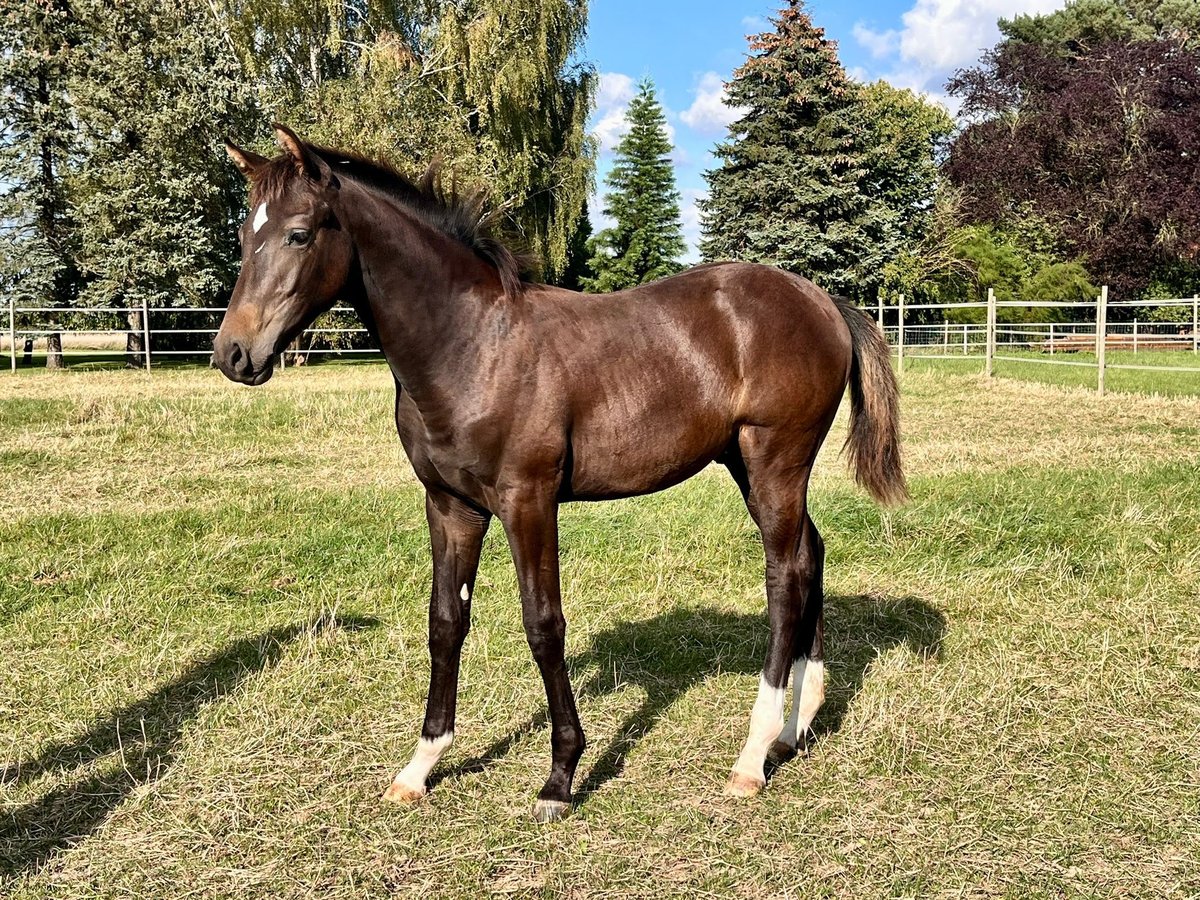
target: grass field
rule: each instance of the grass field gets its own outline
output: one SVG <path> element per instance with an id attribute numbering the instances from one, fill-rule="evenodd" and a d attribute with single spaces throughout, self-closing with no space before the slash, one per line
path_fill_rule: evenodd
<path id="1" fill-rule="evenodd" d="M 377 798 L 416 740 L 426 690 L 425 608 L 429 567 L 421 498 L 388 421 L 393 395 L 385 368 L 371 365 L 290 370 L 260 390 L 237 388 L 210 371 L 25 373 L 0 385 L 0 895 L 19 898 L 480 896 L 687 897 L 1197 897 L 1200 875 L 1200 399 L 1122 396 L 947 372 L 904 375 L 905 439 L 914 503 L 882 514 L 851 483 L 838 456 L 841 421 L 813 486 L 813 513 L 827 540 L 829 694 L 809 755 L 780 768 L 760 798 L 735 802 L 720 793 L 745 732 L 765 645 L 761 546 L 729 479 L 715 470 L 654 498 L 566 508 L 562 523 L 564 593 L 572 667 L 590 745 L 579 770 L 580 805 L 564 823 L 537 828 L 527 814 L 549 762 L 542 690 L 522 634 L 514 579 L 499 528 L 488 537 L 464 661 L 457 736 L 426 802 L 411 809 L 380 805 Z"/>
<path id="2" fill-rule="evenodd" d="M 1187 371 L 1200 368 L 1200 358 L 1188 351 L 1109 351 L 1107 355 L 1106 390 L 1116 393 L 1138 393 L 1159 396 L 1200 396 L 1200 371 Z M 1087 352 L 1048 354 L 1032 350 L 1001 348 L 998 354 L 1018 360 L 1000 359 L 994 363 L 996 376 L 1058 386 L 1096 388 L 1096 354 Z M 945 372 L 969 376 L 982 374 L 984 361 L 977 347 L 968 357 L 951 352 L 941 355 L 939 347 L 909 347 L 904 371 L 927 372 Z M 84 350 L 67 355 L 69 366 L 77 371 L 121 370 L 125 367 L 123 354 L 89 354 Z M 203 353 L 190 355 L 166 355 L 152 359 L 154 370 L 199 369 L 208 365 Z M 370 353 L 342 355 L 336 358 L 329 354 L 312 353 L 310 364 L 360 365 L 378 364 L 378 357 Z M 22 356 L 18 375 L 39 375 L 44 365 L 44 352 L 33 355 L 32 365 L 27 367 Z M 0 353 L 0 375 L 6 374 L 11 362 L 9 357 Z M 1165 371 L 1128 370 L 1123 366 L 1153 366 Z M 923 353 L 931 354 L 922 358 L 912 357 Z"/>
<path id="3" fill-rule="evenodd" d="M 1186 371 L 1200 368 L 1200 357 L 1186 351 L 1111 351 L 1106 352 L 1106 390 L 1115 393 L 1137 393 L 1166 396 L 1200 396 L 1200 371 Z M 1065 387 L 1082 387 L 1095 389 L 1097 383 L 1096 354 L 1087 352 L 1054 354 L 1018 349 L 1000 348 L 996 352 L 1004 358 L 993 362 L 996 376 Z M 964 357 L 949 353 L 942 357 L 906 359 L 905 371 L 949 372 L 974 376 L 982 372 L 984 360 L 980 354 Z M 1127 366 L 1149 366 L 1164 369 L 1160 371 L 1125 368 Z M 910 353 L 921 353 L 922 348 L 916 347 Z"/>

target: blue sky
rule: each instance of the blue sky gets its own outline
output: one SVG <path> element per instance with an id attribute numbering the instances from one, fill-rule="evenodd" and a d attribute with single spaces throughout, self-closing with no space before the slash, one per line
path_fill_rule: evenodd
<path id="1" fill-rule="evenodd" d="M 725 125 L 736 115 L 723 104 L 723 84 L 746 56 L 746 35 L 770 28 L 767 20 L 781 5 L 769 0 L 591 0 L 589 34 L 584 56 L 594 64 L 601 76 L 597 108 L 590 123 L 601 144 L 596 190 L 603 197 L 603 179 L 611 164 L 613 146 L 620 136 L 624 111 L 640 77 L 649 76 L 655 83 L 672 129 L 678 185 L 682 195 L 685 232 L 690 246 L 688 261 L 694 261 L 700 223 L 694 202 L 705 193 L 704 171 L 713 166 L 711 149 L 725 134 Z M 956 69 L 970 65 L 999 38 L 995 20 L 1021 13 L 1045 12 L 1063 6 L 1063 0 L 872 0 L 866 4 L 811 0 L 807 7 L 815 23 L 838 43 L 840 57 L 850 73 L 861 80 L 880 79 L 927 94 L 933 100 L 954 106 L 942 91 L 947 76 Z M 604 225 L 599 198 L 591 204 L 593 223 L 598 229 Z"/>

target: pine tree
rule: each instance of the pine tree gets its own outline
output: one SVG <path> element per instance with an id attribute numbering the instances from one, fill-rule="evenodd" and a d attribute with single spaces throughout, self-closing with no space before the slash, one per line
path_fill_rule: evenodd
<path id="1" fill-rule="evenodd" d="M 588 207 L 586 201 L 568 246 L 567 263 L 560 278 L 556 282 L 558 286 L 577 291 L 583 290 L 584 281 L 594 275 L 590 268 L 589 262 L 591 241 L 593 234 L 593 227 L 591 223 Z"/>
<path id="2" fill-rule="evenodd" d="M 616 161 L 605 182 L 610 190 L 606 197 L 604 213 L 616 221 L 615 227 L 602 230 L 592 241 L 593 253 L 589 264 L 596 277 L 584 279 L 585 288 L 596 293 L 620 290 L 676 273 L 682 268 L 678 260 L 685 251 L 678 194 L 670 155 L 672 146 L 667 134 L 665 117 L 650 80 L 643 80 L 627 114 L 629 129 L 616 148 Z"/>
<path id="3" fill-rule="evenodd" d="M 748 109 L 745 115 L 731 126 L 730 138 L 715 151 L 723 165 L 707 174 L 710 196 L 701 203 L 703 238 L 700 248 L 705 260 L 736 259 L 774 264 L 812 278 L 829 291 L 862 296 L 894 248 L 895 215 L 883 202 L 869 196 L 862 183 L 869 174 L 869 131 L 859 87 L 849 79 L 837 56 L 836 47 L 811 20 L 799 0 L 789 0 L 773 21 L 776 30 L 751 37 L 751 57 L 736 72 L 728 90 L 729 104 Z"/>
<path id="4" fill-rule="evenodd" d="M 208 4 L 197 0 L 178 0 L 165 7 L 156 0 L 134 0 L 115 6 L 108 0 L 75 0 L 87 51 L 76 65 L 70 82 L 85 155 L 71 189 L 78 220 L 80 269 L 88 280 L 80 299 L 88 305 L 128 309 L 130 365 L 140 364 L 142 306 L 211 306 L 224 300 L 235 281 L 239 256 L 233 223 L 241 218 L 245 200 L 245 185 L 220 148 L 219 138 L 245 130 L 252 108 L 238 60 L 217 27 Z"/>
<path id="5" fill-rule="evenodd" d="M 79 283 L 74 266 L 74 236 L 66 186 L 72 163 L 74 139 L 67 85 L 68 75 L 76 44 L 75 21 L 65 0 L 30 0 L 5 6 L 0 21 L 0 95 L 4 101 L 3 127 L 0 131 L 0 271 L 4 289 L 22 306 L 61 308 L 70 304 Z M 47 368 L 63 366 L 60 337 L 55 331 L 48 338 Z M 53 314 L 39 313 L 34 320 L 41 326 L 59 327 L 64 323 Z"/>

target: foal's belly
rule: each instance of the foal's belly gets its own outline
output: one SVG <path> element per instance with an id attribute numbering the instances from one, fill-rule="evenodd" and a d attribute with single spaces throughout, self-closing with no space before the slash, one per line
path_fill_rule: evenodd
<path id="1" fill-rule="evenodd" d="M 580 430 L 572 436 L 569 461 L 569 481 L 565 481 L 562 491 L 563 499 L 582 500 L 601 500 L 649 493 L 670 487 L 694 475 L 720 455 L 733 439 L 732 426 L 711 417 L 697 416 L 689 421 L 631 422 L 607 432 Z"/>

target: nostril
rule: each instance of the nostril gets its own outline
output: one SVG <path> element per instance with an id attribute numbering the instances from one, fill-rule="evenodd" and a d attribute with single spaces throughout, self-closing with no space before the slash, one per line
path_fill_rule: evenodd
<path id="1" fill-rule="evenodd" d="M 243 358 L 244 353 L 240 344 L 234 341 L 231 345 L 229 353 L 229 364 L 231 368 L 236 368 Z"/>

